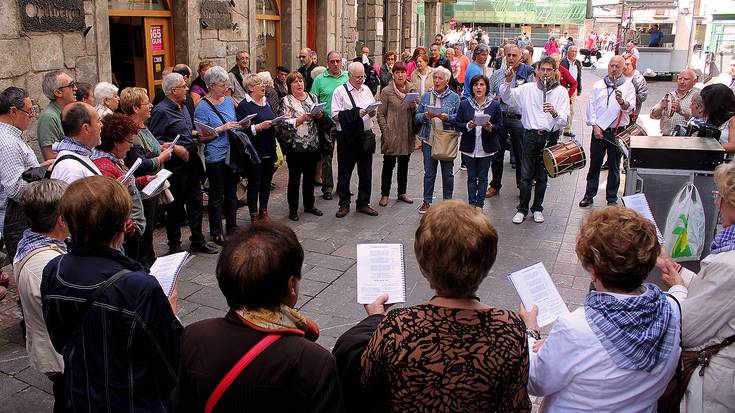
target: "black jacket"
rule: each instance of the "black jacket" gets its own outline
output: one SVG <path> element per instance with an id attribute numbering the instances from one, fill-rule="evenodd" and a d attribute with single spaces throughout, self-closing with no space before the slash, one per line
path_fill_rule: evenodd
<path id="1" fill-rule="evenodd" d="M 471 97 L 461 101 L 456 115 L 455 126 L 456 130 L 462 133 L 460 141 L 459 150 L 463 152 L 473 153 L 475 149 L 475 129 L 467 130 L 467 123 L 475 118 L 475 110 L 471 105 L 469 101 Z M 501 148 L 500 139 L 497 137 L 503 126 L 502 121 L 502 115 L 499 102 L 495 99 L 484 111 L 484 113 L 491 116 L 490 122 L 493 127 L 489 132 L 483 128 L 481 134 L 482 144 L 483 150 L 487 153 L 494 153 L 500 151 Z"/>
<path id="2" fill-rule="evenodd" d="M 311 77 L 311 71 L 317 67 L 316 63 L 312 63 L 306 67 L 303 66 L 299 67 L 298 72 L 304 77 L 304 81 L 305 85 L 304 88 L 307 93 L 310 92 L 313 83 L 313 79 Z"/>
<path id="3" fill-rule="evenodd" d="M 580 93 L 582 92 L 582 66 L 580 61 L 576 59 L 575 60 L 575 64 L 577 67 L 577 92 Z M 569 69 L 569 61 L 567 58 L 563 58 L 561 62 L 561 66 L 565 67 L 568 71 Z"/>
<path id="4" fill-rule="evenodd" d="M 368 63 L 363 63 L 365 74 L 365 85 L 367 85 L 371 91 L 374 96 L 377 93 L 378 87 L 380 84 L 380 80 L 376 71 L 372 60 L 368 59 Z M 358 62 L 362 63 L 362 56 L 358 56 L 353 59 L 354 62 Z"/>
<path id="5" fill-rule="evenodd" d="M 169 410 L 169 394 L 176 384 L 182 326 L 175 316 L 159 283 L 138 263 L 109 248 L 72 247 L 69 253 L 51 260 L 43 272 L 41 292 L 44 317 L 53 347 L 63 356 L 65 367 L 64 378 L 68 407 L 76 412 L 125 411 L 146 412 L 163 412 Z M 130 271 L 105 289 L 91 307 L 86 308 L 83 303 L 95 291 L 98 286 L 123 268 Z"/>

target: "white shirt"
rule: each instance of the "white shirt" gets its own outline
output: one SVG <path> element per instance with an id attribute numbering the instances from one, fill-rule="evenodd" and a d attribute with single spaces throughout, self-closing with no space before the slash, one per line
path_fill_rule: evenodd
<path id="1" fill-rule="evenodd" d="M 475 135 L 474 152 L 460 152 L 466 155 L 474 158 L 478 158 L 491 156 L 496 153 L 489 153 L 485 152 L 482 143 L 482 127 L 479 125 L 474 128 L 475 130 Z M 485 111 L 481 110 L 475 110 L 475 115 L 483 115 Z"/>
<path id="2" fill-rule="evenodd" d="M 338 113 L 344 110 L 349 110 L 353 108 L 353 106 L 343 84 L 341 85 L 334 90 L 331 107 L 333 117 L 336 118 Z M 371 91 L 367 86 L 363 84 L 360 89 L 355 88 L 349 81 L 345 84 L 353 98 L 357 107 L 364 109 L 375 101 Z M 362 117 L 365 131 L 369 131 L 373 128 L 371 115 L 366 115 Z M 341 126 L 339 122 L 337 122 L 337 130 L 341 132 Z"/>
<path id="3" fill-rule="evenodd" d="M 576 80 L 577 78 L 578 70 L 576 62 L 576 59 L 572 60 L 569 60 L 568 58 L 569 69 L 568 69 L 572 77 Z"/>
<path id="4" fill-rule="evenodd" d="M 585 319 L 585 308 L 581 307 L 557 320 L 539 352 L 535 353 L 529 348 L 529 377 L 528 388 L 529 394 L 544 397 L 540 412 L 593 412 L 597 413 L 616 412 L 646 412 L 655 413 L 657 400 L 674 374 L 680 351 L 678 328 L 680 324 L 678 306 L 673 300 L 668 298 L 673 314 L 670 325 L 678 329 L 675 335 L 674 349 L 665 363 L 660 363 L 650 373 L 642 370 L 627 370 L 619 368 L 610 357 Z M 620 300 L 631 296 L 609 293 Z M 530 338 L 529 345 L 534 341 Z"/>
<path id="5" fill-rule="evenodd" d="M 97 167 L 88 157 L 80 155 L 70 151 L 62 151 L 58 153 L 56 160 L 60 159 L 63 155 L 70 155 L 78 159 L 67 159 L 60 161 L 55 161 L 52 167 L 51 179 L 60 179 L 70 184 L 79 179 L 97 175 L 101 175 L 101 173 Z M 90 166 L 96 173 L 96 174 L 89 170 L 83 163 Z"/>
<path id="6" fill-rule="evenodd" d="M 615 127 L 618 121 L 618 117 L 621 113 L 619 125 L 624 126 L 628 125 L 630 120 L 630 113 L 635 107 L 636 100 L 635 93 L 635 88 L 631 82 L 627 80 L 618 88 L 622 93 L 623 100 L 628 103 L 628 109 L 622 110 L 615 97 L 615 93 L 613 89 L 607 87 L 603 78 L 595 83 L 591 92 L 586 112 L 587 115 L 586 124 L 590 126 L 596 125 L 604 130 L 610 127 Z"/>
<path id="7" fill-rule="evenodd" d="M 503 101 L 521 114 L 521 122 L 525 130 L 537 130 L 554 131 L 559 130 L 565 126 L 570 112 L 570 107 L 568 93 L 564 87 L 558 86 L 547 92 L 546 97 L 546 102 L 551 104 L 557 112 L 558 116 L 554 119 L 550 113 L 543 112 L 543 91 L 538 88 L 536 82 L 531 82 L 512 88 L 512 84 L 504 81 L 500 85 L 500 95 Z"/>

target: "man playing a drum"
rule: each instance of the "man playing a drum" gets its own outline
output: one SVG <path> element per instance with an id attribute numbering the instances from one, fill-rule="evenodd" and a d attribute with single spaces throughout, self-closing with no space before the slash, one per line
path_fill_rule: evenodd
<path id="1" fill-rule="evenodd" d="M 529 211 L 529 204 L 531 196 L 531 181 L 536 180 L 534 201 L 530 210 L 533 214 L 534 221 L 540 223 L 544 221 L 542 205 L 546 189 L 548 177 L 543 163 L 542 152 L 545 147 L 557 143 L 560 131 L 566 125 L 570 109 L 567 90 L 559 85 L 556 62 L 549 56 L 539 62 L 538 69 L 539 79 L 533 83 L 529 83 L 513 88 L 512 81 L 516 74 L 511 66 L 506 70 L 504 82 L 500 86 L 500 97 L 507 103 L 521 112 L 521 122 L 524 129 L 521 168 L 520 202 L 512 222 L 518 224 L 522 223 Z"/>
<path id="2" fill-rule="evenodd" d="M 613 205 L 617 203 L 617 194 L 620 182 L 620 163 L 621 153 L 615 140 L 619 132 L 624 131 L 630 122 L 630 114 L 635 107 L 635 90 L 633 84 L 623 76 L 623 68 L 626 60 L 621 56 L 613 56 L 608 65 L 608 75 L 594 84 L 587 109 L 587 125 L 593 126 L 593 134 L 590 145 L 590 166 L 587 177 L 586 191 L 583 199 L 579 202 L 579 207 L 586 207 L 593 204 L 593 199 L 598 189 L 600 172 L 603 160 L 607 153 L 609 168 L 607 182 L 606 197 L 608 205 Z"/>

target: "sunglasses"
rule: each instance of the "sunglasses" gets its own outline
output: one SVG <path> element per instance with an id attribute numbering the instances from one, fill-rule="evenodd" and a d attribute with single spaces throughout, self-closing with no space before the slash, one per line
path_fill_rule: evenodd
<path id="1" fill-rule="evenodd" d="M 61 85 L 58 89 L 70 88 L 75 89 L 77 88 L 78 82 L 74 81 L 71 81 L 68 85 L 62 86 Z"/>

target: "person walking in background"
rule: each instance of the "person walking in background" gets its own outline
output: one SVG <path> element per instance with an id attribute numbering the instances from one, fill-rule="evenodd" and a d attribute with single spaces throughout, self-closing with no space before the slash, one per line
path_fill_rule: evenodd
<path id="1" fill-rule="evenodd" d="M 577 46 L 572 45 L 567 50 L 566 57 L 561 62 L 561 66 L 568 70 L 572 77 L 576 79 L 577 82 L 576 93 L 570 94 L 570 115 L 567 124 L 564 129 L 564 136 L 575 137 L 573 130 L 573 123 L 575 108 L 576 98 L 582 94 L 582 67 L 581 62 L 577 60 L 578 52 Z"/>

